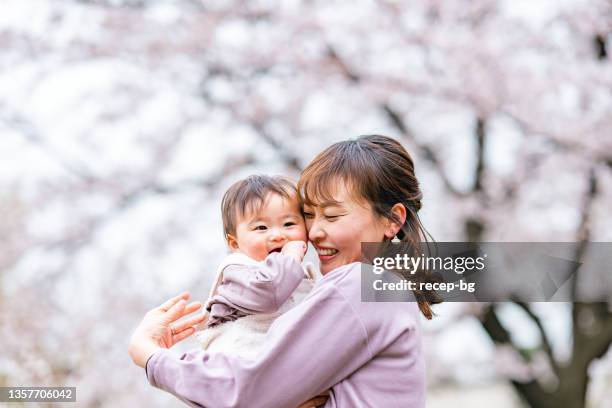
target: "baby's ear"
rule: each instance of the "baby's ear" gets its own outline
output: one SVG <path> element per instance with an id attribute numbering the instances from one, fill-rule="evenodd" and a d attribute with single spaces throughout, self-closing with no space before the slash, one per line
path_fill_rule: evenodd
<path id="1" fill-rule="evenodd" d="M 235 251 L 237 251 L 239 248 L 237 240 L 233 235 L 229 234 L 227 234 L 226 238 L 228 246 L 229 246 L 230 250 Z"/>

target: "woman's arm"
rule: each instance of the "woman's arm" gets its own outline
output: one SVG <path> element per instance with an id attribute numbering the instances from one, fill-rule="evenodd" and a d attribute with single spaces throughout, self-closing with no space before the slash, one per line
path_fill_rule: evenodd
<path id="1" fill-rule="evenodd" d="M 171 393 L 195 406 L 218 407 L 293 407 L 331 387 L 347 377 L 372 358 L 366 331 L 360 319 L 345 298 L 334 286 L 320 287 L 304 301 L 276 320 L 270 329 L 262 355 L 256 361 L 248 361 L 218 353 L 209 353 L 202 351 L 192 351 L 179 356 L 168 350 L 161 350 L 154 353 L 147 363 L 147 375 L 151 384 Z"/>

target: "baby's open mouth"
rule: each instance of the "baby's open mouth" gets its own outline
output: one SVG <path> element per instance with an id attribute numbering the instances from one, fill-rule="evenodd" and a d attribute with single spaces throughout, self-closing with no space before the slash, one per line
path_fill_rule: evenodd
<path id="1" fill-rule="evenodd" d="M 281 249 L 283 248 L 278 247 L 280 248 L 275 248 L 269 251 L 269 254 L 276 252 L 281 252 Z"/>

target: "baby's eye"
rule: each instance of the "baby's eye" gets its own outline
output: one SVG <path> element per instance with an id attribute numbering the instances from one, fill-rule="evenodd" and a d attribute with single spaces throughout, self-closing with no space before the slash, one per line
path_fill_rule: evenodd
<path id="1" fill-rule="evenodd" d="M 283 225 L 286 227 L 288 227 L 296 225 L 296 223 L 291 221 L 289 222 L 287 222 Z"/>
<path id="2" fill-rule="evenodd" d="M 267 230 L 267 227 L 264 225 L 260 225 L 258 226 L 257 226 L 253 229 L 258 230 L 262 231 Z"/>

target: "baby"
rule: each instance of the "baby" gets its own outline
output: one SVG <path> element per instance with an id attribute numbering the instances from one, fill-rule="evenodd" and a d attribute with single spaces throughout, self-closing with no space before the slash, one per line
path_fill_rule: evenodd
<path id="1" fill-rule="evenodd" d="M 307 235 L 295 185 L 285 178 L 255 175 L 237 182 L 228 189 L 222 200 L 222 215 L 224 230 L 228 246 L 232 253 L 223 260 L 217 271 L 217 277 L 212 287 L 206 306 L 208 316 L 204 330 L 198 332 L 198 338 L 205 350 L 229 353 L 247 358 L 256 356 L 269 327 L 276 318 L 304 298 L 314 286 L 312 269 L 305 270 L 301 264 L 307 248 L 306 240 Z"/>

